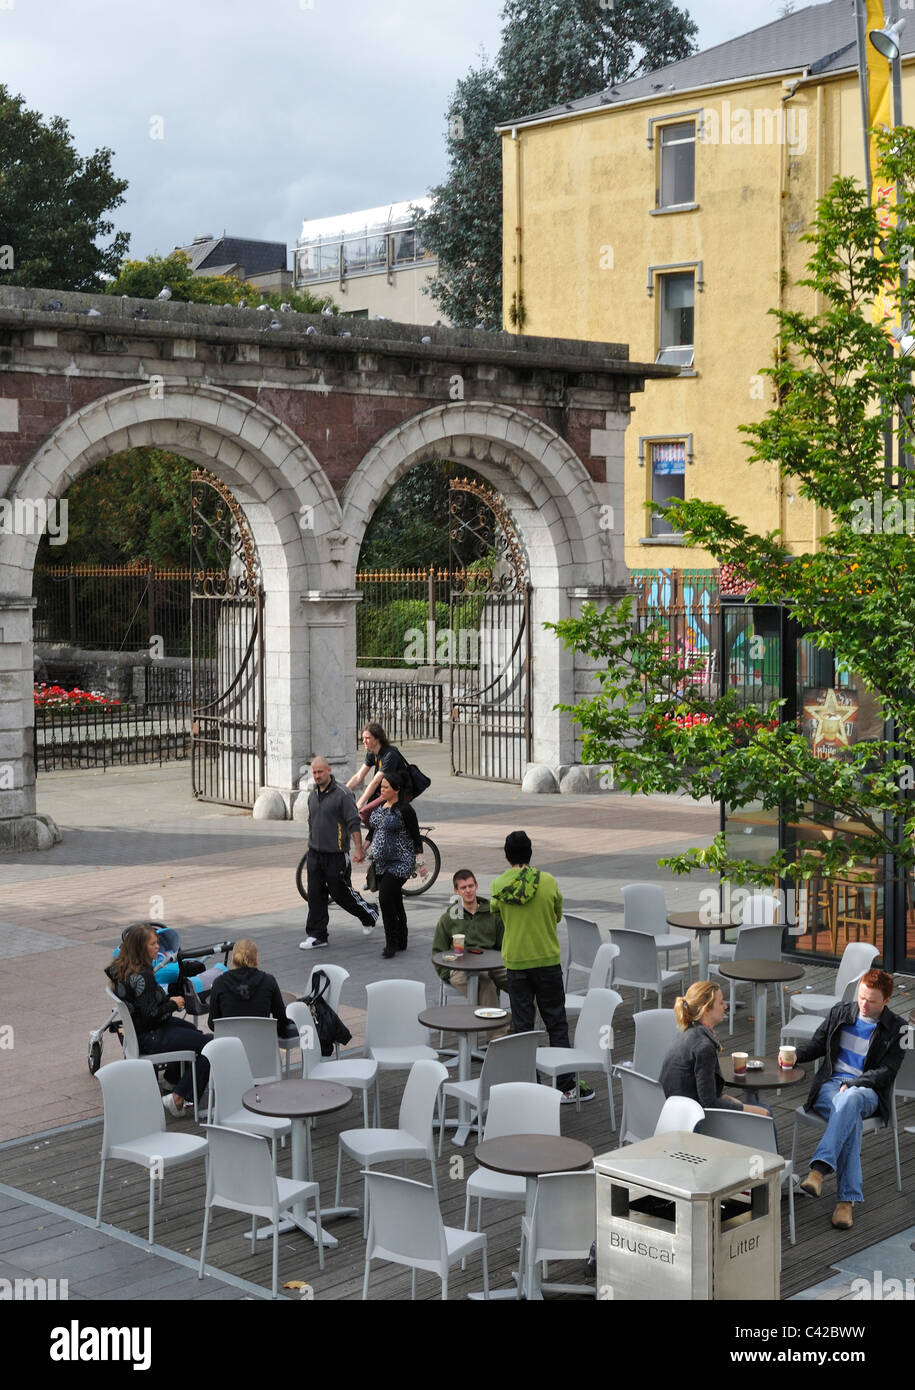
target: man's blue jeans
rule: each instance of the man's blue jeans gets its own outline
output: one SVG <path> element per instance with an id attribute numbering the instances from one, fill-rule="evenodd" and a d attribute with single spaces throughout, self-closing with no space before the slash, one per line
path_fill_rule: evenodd
<path id="1" fill-rule="evenodd" d="M 863 1120 L 873 1115 L 878 1107 L 878 1096 L 872 1088 L 856 1086 L 841 1092 L 842 1080 L 837 1078 L 826 1081 L 819 1091 L 813 1107 L 814 1111 L 828 1121 L 827 1128 L 814 1153 L 811 1162 L 820 1161 L 835 1171 L 837 1182 L 837 1200 L 845 1202 L 863 1202 L 860 1152 Z"/>

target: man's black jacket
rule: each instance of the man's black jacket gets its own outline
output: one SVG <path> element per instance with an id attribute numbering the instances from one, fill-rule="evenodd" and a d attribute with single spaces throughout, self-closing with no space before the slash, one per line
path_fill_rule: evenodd
<path id="1" fill-rule="evenodd" d="M 878 1115 L 887 1124 L 890 1117 L 889 1100 L 891 1085 L 903 1061 L 903 1039 L 909 1027 L 901 1017 L 885 1007 L 876 1024 L 864 1062 L 861 1076 L 848 1082 L 849 1086 L 860 1086 L 872 1088 L 878 1097 Z M 821 1087 L 835 1072 L 841 1031 L 844 1026 L 855 1024 L 858 1018 L 857 1002 L 835 1004 L 809 1043 L 797 1047 L 797 1062 L 804 1063 L 824 1056 L 825 1064 L 814 1078 L 804 1109 L 810 1110 Z"/>

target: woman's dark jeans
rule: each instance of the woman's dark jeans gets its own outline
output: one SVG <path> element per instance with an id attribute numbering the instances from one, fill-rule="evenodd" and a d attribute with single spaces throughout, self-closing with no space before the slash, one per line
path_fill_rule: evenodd
<path id="1" fill-rule="evenodd" d="M 207 1087 L 210 1069 L 208 1059 L 200 1055 L 204 1046 L 212 1039 L 188 1020 L 173 1018 L 138 1039 L 141 1055 L 180 1050 L 197 1052 L 197 1059 L 194 1065 L 196 1076 L 198 1097 L 202 1097 Z M 166 1065 L 165 1080 L 174 1087 L 174 1091 L 187 1103 L 193 1103 L 193 1087 L 190 1069 L 186 1070 L 181 1074 L 182 1063 L 174 1062 Z"/>

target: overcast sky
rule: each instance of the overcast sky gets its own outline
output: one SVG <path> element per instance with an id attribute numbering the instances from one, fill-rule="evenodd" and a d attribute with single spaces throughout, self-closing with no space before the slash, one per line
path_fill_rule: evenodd
<path id="1" fill-rule="evenodd" d="M 42 114 L 67 118 L 81 155 L 106 145 L 114 151 L 113 167 L 130 185 L 116 223 L 131 233 L 131 256 L 164 253 L 202 233 L 227 233 L 296 243 L 303 218 L 331 215 L 420 196 L 445 174 L 443 113 L 450 93 L 484 48 L 491 57 L 498 48 L 502 0 L 0 0 L 0 81 Z M 778 18 L 780 0 L 693 0 L 685 5 L 698 25 L 700 46 L 706 48 Z"/>

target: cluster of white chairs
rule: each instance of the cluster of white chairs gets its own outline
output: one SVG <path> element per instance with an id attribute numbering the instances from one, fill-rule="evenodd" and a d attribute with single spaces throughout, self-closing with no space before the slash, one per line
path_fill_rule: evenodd
<path id="1" fill-rule="evenodd" d="M 664 987 L 675 978 L 683 988 L 683 973 L 661 969 L 660 955 L 685 949 L 690 967 L 689 942 L 656 929 L 667 924 L 662 892 L 653 885 L 634 885 L 624 892 L 627 925 L 604 942 L 595 923 L 570 916 L 566 989 L 573 970 L 587 972 L 587 989 L 566 995 L 568 1012 L 576 1021 L 571 1050 L 541 1046 L 541 1033 L 513 1034 L 490 1041 L 479 1076 L 466 1082 L 452 1081 L 417 1017 L 427 1003 L 423 982 L 391 979 L 368 984 L 365 1046 L 325 1060 L 307 1005 L 290 1004 L 287 1012 L 299 1031 L 281 1057 L 274 1019 L 217 1019 L 214 1039 L 203 1049 L 211 1067 L 206 1137 L 167 1130 L 153 1062 L 193 1062 L 193 1053 L 140 1057 L 127 1009 L 123 1010 L 125 1059 L 100 1068 L 104 1119 L 96 1224 L 101 1220 L 106 1161 L 138 1163 L 149 1171 L 148 1241 L 153 1243 L 156 1186 L 161 1200 L 165 1170 L 202 1158 L 208 1162 L 200 1273 L 204 1273 L 211 1210 L 216 1206 L 251 1215 L 252 1253 L 258 1217 L 273 1222 L 272 1295 L 277 1297 L 277 1228 L 281 1214 L 302 1203 L 313 1204 L 320 1268 L 325 1267 L 318 1184 L 277 1177 L 277 1143 L 290 1135 L 291 1121 L 245 1111 L 241 1098 L 247 1090 L 297 1069 L 304 1078 L 341 1082 L 362 1095 L 363 1127 L 344 1130 L 338 1140 L 335 1205 L 339 1208 L 344 1158 L 356 1164 L 364 1178 L 363 1227 L 366 1243 L 363 1297 L 368 1297 L 372 1264 L 381 1259 L 410 1267 L 415 1298 L 417 1270 L 438 1274 L 447 1299 L 448 1269 L 478 1253 L 482 1256 L 484 1297 L 489 1297 L 486 1234 L 480 1229 L 484 1200 L 526 1204 L 526 1179 L 479 1168 L 467 1179 L 464 1229 L 447 1227 L 441 1216 L 436 1172 L 435 1119 L 438 1111 L 440 1157 L 447 1100 L 470 1104 L 473 1128 L 485 1140 L 522 1133 L 559 1135 L 561 1096 L 555 1085 L 559 1074 L 600 1075 L 606 1085 L 611 1128 L 616 1129 L 612 1078 L 619 1079 L 624 1100 L 618 1142 L 626 1145 L 666 1131 L 695 1130 L 763 1152 L 777 1152 L 774 1122 L 766 1117 L 728 1110 L 706 1110 L 682 1096 L 665 1100 L 659 1078 L 664 1058 L 677 1034 L 673 1010 L 660 1007 Z M 521 1227 L 522 1286 L 535 1287 L 541 1261 L 586 1257 L 595 1234 L 594 1172 L 543 1175 Z M 833 994 L 792 996 L 792 1015 L 781 1031 L 785 1041 L 809 1037 L 835 1002 L 851 997 L 877 951 L 871 946 L 852 942 L 838 968 Z M 657 993 L 659 1008 L 634 1012 L 635 1043 L 632 1062 L 613 1062 L 613 1019 L 622 999 L 614 984 Z M 898 1190 L 902 1189 L 895 1097 L 915 1098 L 915 1051 L 909 1049 L 892 1096 L 889 1126 L 876 1117 L 865 1122 L 864 1134 L 892 1130 Z M 378 1127 L 380 1073 L 407 1072 L 396 1128 Z M 791 1158 L 781 1177 L 789 1202 L 789 1233 L 795 1243 L 793 1180 L 799 1129 L 825 1123 L 797 1106 Z M 431 1184 L 376 1171 L 380 1163 L 428 1162 Z M 330 1004 L 336 1010 L 347 973 L 341 966 L 321 965 L 331 979 Z M 743 935 L 773 930 L 771 924 L 747 921 L 733 948 L 738 959 Z M 538 1084 L 538 1073 L 553 1084 Z"/>

